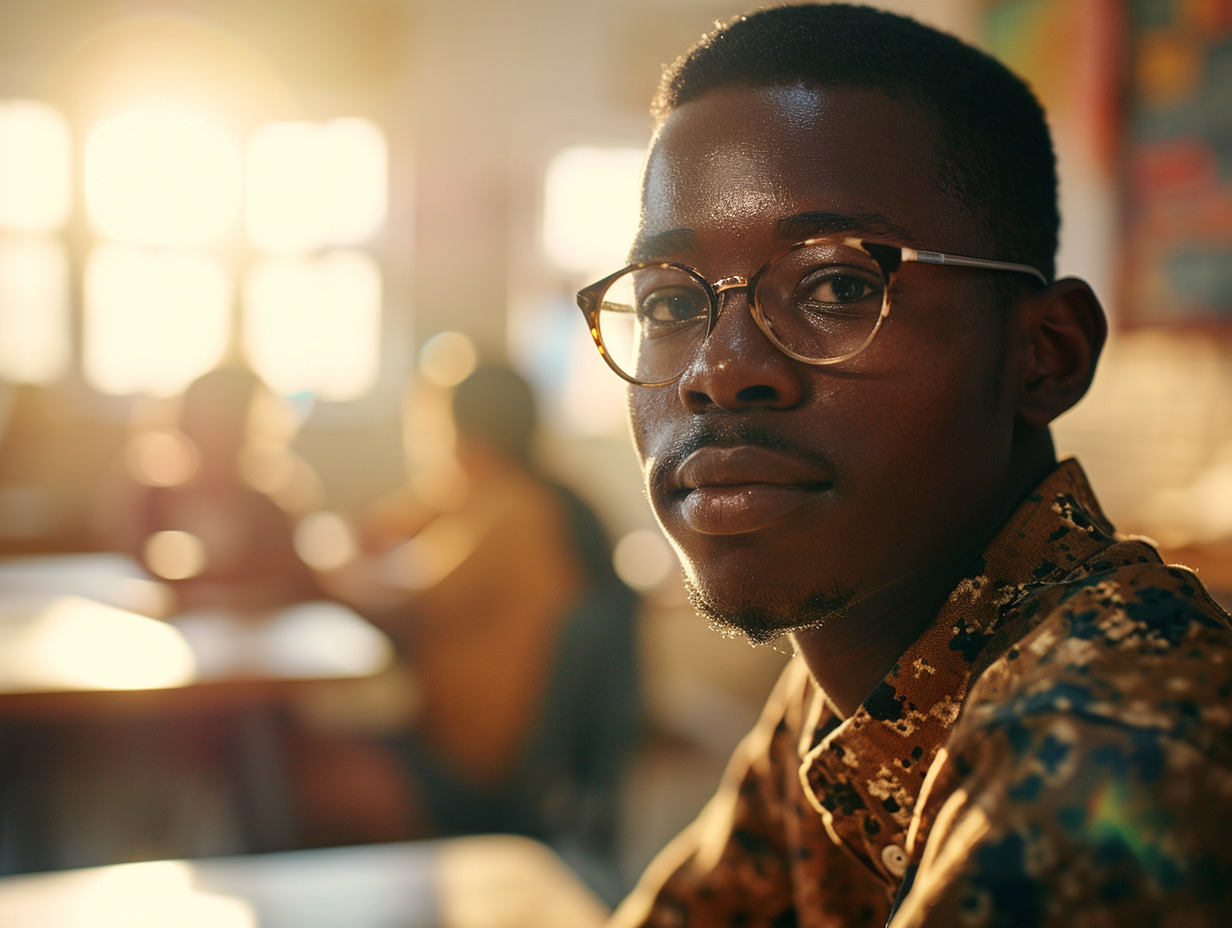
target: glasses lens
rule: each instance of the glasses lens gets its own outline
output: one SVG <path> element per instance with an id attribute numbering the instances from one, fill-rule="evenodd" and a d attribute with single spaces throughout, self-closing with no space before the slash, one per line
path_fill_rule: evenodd
<path id="1" fill-rule="evenodd" d="M 780 346 L 801 357 L 817 361 L 840 360 L 858 352 L 871 340 L 879 324 L 886 286 L 881 268 L 869 254 L 859 247 L 838 241 L 814 243 L 797 247 L 766 268 L 758 280 L 755 300 L 767 328 Z"/>
<path id="2" fill-rule="evenodd" d="M 628 271 L 613 281 L 603 298 L 598 315 L 598 324 L 604 347 L 613 363 L 628 376 L 642 383 L 659 383 L 672 380 L 684 371 L 697 347 L 705 338 L 709 322 L 709 297 L 702 284 L 682 269 L 667 267 L 648 267 Z"/>

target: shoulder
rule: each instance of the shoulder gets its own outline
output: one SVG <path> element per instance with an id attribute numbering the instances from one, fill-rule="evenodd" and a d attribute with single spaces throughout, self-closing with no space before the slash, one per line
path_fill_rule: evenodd
<path id="1" fill-rule="evenodd" d="M 1176 910 L 1179 924 L 1215 924 L 1207 917 L 1230 901 L 1232 858 L 1225 832 L 1232 806 L 1232 625 L 1189 571 L 1163 565 L 1146 545 L 1110 547 L 1106 558 L 1060 580 L 1025 590 L 1008 608 L 922 797 L 919 836 L 926 840 L 921 897 L 936 905 L 976 905 L 991 921 L 1031 901 L 1042 925 L 1076 924 L 1096 914 L 1110 924 L 1155 924 L 1163 911 Z"/>
<path id="2" fill-rule="evenodd" d="M 1217 734 L 1226 743 L 1232 715 L 1232 622 L 1188 569 L 1163 564 L 1148 545 L 1133 541 L 1120 543 L 1066 579 L 1025 590 L 1004 616 L 1001 629 L 989 646 L 962 713 L 964 726 L 999 725 L 1016 718 L 1056 713 L 1207 741 Z"/>

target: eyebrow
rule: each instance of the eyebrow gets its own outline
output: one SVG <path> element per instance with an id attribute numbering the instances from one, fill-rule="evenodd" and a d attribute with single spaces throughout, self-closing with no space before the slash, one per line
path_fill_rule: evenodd
<path id="1" fill-rule="evenodd" d="M 817 235 L 832 234 L 846 234 L 869 235 L 888 238 L 905 245 L 917 245 L 914 235 L 882 214 L 863 210 L 845 213 L 821 210 L 803 212 L 779 219 L 775 224 L 776 234 L 788 245 Z M 656 260 L 668 254 L 694 253 L 699 250 L 696 233 L 692 228 L 684 227 L 656 233 L 638 233 L 627 259 L 632 263 Z"/>
<path id="2" fill-rule="evenodd" d="M 833 211 L 809 211 L 782 218 L 776 224 L 776 232 L 785 242 L 790 243 L 823 234 L 851 233 L 862 235 L 885 236 L 903 244 L 916 244 L 914 235 L 882 214 L 870 211 L 859 210 L 843 214 Z"/>
<path id="3" fill-rule="evenodd" d="M 695 230 L 689 228 L 678 228 L 662 232 L 647 234 L 639 231 L 629 252 L 628 260 L 632 263 L 653 260 L 667 253 L 694 252 L 698 249 Z"/>

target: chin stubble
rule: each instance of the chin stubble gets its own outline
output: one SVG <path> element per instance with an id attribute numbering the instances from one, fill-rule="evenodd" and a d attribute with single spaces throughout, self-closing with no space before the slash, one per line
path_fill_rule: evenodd
<path id="1" fill-rule="evenodd" d="M 823 627 L 828 620 L 843 613 L 856 599 L 854 592 L 842 588 L 831 591 L 816 591 L 798 603 L 769 604 L 746 602 L 733 609 L 722 609 L 709 600 L 686 575 L 684 583 L 689 601 L 697 613 L 709 623 L 711 627 L 726 637 L 744 637 L 755 646 L 769 644 L 781 636 L 806 629 Z"/>

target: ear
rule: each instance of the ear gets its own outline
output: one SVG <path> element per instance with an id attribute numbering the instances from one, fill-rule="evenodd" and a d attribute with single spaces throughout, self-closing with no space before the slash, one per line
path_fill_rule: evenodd
<path id="1" fill-rule="evenodd" d="M 1079 401 L 1090 386 L 1107 334 L 1107 321 L 1100 303 L 1088 284 L 1076 278 L 1065 278 L 1026 298 L 1020 309 L 1020 321 L 1025 327 L 1019 334 L 1028 348 L 1018 411 L 1018 418 L 1030 427 L 1043 428 Z"/>

